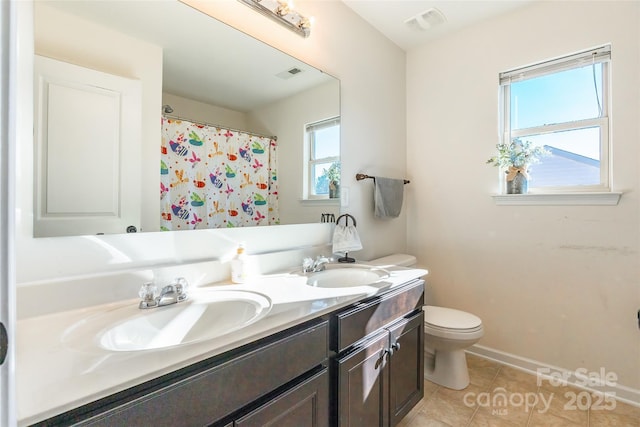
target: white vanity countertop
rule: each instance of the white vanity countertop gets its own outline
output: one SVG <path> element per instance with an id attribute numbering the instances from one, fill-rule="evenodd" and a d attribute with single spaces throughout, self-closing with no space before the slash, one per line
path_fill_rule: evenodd
<path id="1" fill-rule="evenodd" d="M 38 422 L 131 387 L 283 330 L 426 275 L 425 269 L 390 268 L 391 276 L 375 286 L 362 286 L 346 288 L 320 288 L 305 285 L 305 276 L 289 273 L 260 276 L 243 285 L 215 284 L 218 289 L 255 291 L 268 296 L 273 304 L 269 314 L 255 323 L 229 334 L 204 341 L 156 350 L 132 351 L 110 351 L 98 346 L 95 336 L 78 336 L 73 334 L 89 318 L 125 304 L 137 307 L 138 299 L 23 319 L 17 322 L 16 376 L 17 380 L 17 415 L 20 427 Z"/>

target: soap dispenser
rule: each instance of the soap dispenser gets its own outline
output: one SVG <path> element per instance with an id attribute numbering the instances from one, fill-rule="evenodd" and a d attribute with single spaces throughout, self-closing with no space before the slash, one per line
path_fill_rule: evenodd
<path id="1" fill-rule="evenodd" d="M 231 261 L 231 281 L 234 283 L 243 283 L 246 281 L 248 273 L 247 270 L 247 261 L 243 242 L 238 246 L 235 257 Z"/>

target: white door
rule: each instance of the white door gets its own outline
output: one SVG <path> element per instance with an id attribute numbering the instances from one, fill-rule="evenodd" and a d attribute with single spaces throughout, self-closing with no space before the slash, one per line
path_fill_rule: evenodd
<path id="1" fill-rule="evenodd" d="M 141 99 L 140 82 L 36 55 L 34 80 L 35 98 L 35 182 L 34 237 L 122 233 L 133 227 L 140 230 L 140 111 Z"/>

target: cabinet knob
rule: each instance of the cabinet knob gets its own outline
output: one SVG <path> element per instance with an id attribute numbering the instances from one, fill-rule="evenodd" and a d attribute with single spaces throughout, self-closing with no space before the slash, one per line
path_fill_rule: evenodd
<path id="1" fill-rule="evenodd" d="M 396 341 L 396 342 L 392 344 L 390 348 L 384 350 L 384 354 L 389 354 L 387 355 L 391 356 L 397 351 L 400 349 L 400 343 Z"/>

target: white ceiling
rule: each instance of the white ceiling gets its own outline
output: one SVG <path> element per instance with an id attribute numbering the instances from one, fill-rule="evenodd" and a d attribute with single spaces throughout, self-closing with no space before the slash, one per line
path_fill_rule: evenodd
<path id="1" fill-rule="evenodd" d="M 170 93 L 241 111 L 248 111 L 314 86 L 331 77 L 305 64 L 183 4 L 175 1 L 63 0 L 46 0 L 46 4 L 100 23 L 163 47 L 164 89 Z M 341 0 L 349 7 L 403 49 L 407 50 L 479 21 L 523 6 L 534 0 Z M 412 30 L 404 24 L 405 20 L 434 7 L 438 8 L 446 17 L 446 22 L 427 31 Z M 304 71 L 294 78 L 283 80 L 275 75 L 297 66 Z"/>
<path id="2" fill-rule="evenodd" d="M 421 45 L 435 38 L 441 37 L 483 20 L 499 15 L 530 4 L 533 0 L 391 0 L 342 0 L 345 4 L 393 42 L 406 51 Z M 413 29 L 406 25 L 405 21 L 432 8 L 436 8 L 445 15 L 446 21 L 425 31 Z"/>
<path id="3" fill-rule="evenodd" d="M 176 1 L 98 0 L 48 0 L 41 3 L 94 22 L 100 25 L 151 43 L 163 48 L 163 89 L 168 93 L 235 110 L 245 112 L 277 101 L 335 79 L 330 76 L 302 62 L 184 4 Z M 292 77 L 287 71 L 296 68 L 302 71 Z"/>

